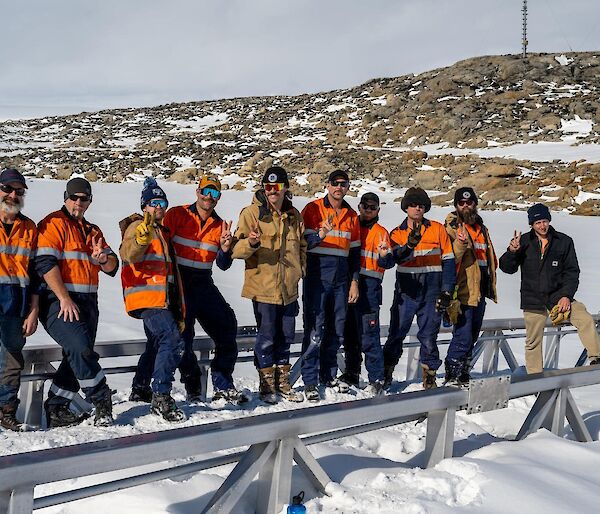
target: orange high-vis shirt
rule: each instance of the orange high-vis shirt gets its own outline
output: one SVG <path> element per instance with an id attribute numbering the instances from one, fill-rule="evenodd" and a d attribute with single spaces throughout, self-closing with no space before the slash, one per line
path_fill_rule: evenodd
<path id="1" fill-rule="evenodd" d="M 373 277 L 382 280 L 384 276 L 385 269 L 377 265 L 379 255 L 378 250 L 378 246 L 381 242 L 385 242 L 389 246 L 391 246 L 390 236 L 386 229 L 376 222 L 372 227 L 360 226 L 361 244 L 361 263 L 360 274 L 366 276 Z"/>
<path id="2" fill-rule="evenodd" d="M 318 232 L 324 221 L 329 220 L 333 226 L 333 230 L 329 232 L 319 245 L 314 248 L 307 250 L 309 254 L 327 255 L 344 257 L 348 257 L 350 249 L 360 247 L 361 243 L 360 238 L 360 228 L 357 214 L 345 201 L 339 215 L 336 211 L 329 203 L 326 197 L 312 201 L 307 204 L 302 212 L 305 226 L 305 234 L 314 234 Z"/>

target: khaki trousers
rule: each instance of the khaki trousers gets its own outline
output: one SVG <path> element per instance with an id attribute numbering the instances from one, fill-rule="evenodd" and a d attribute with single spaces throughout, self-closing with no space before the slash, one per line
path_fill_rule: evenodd
<path id="1" fill-rule="evenodd" d="M 537 373 L 543 371 L 543 361 L 542 346 L 544 325 L 548 317 L 548 310 L 538 311 L 524 310 L 524 318 L 526 330 L 525 355 L 527 373 Z M 571 303 L 570 323 L 576 328 L 581 341 L 583 345 L 587 350 L 589 360 L 600 357 L 600 337 L 597 333 L 595 323 L 591 315 L 587 311 L 585 305 L 577 301 Z"/>

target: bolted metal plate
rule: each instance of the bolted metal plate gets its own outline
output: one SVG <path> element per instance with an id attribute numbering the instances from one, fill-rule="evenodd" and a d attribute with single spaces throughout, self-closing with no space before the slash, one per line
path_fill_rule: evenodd
<path id="1" fill-rule="evenodd" d="M 484 378 L 472 379 L 469 384 L 469 397 L 467 409 L 467 414 L 480 413 L 499 409 L 506 408 L 508 404 L 510 383 L 511 383 L 511 374 L 502 374 Z"/>

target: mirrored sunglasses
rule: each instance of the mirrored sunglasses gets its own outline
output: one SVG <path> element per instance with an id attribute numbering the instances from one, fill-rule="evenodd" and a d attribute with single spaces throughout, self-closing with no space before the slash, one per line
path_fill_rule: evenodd
<path id="1" fill-rule="evenodd" d="M 204 196 L 209 196 L 213 198 L 213 199 L 217 199 L 219 198 L 221 194 L 219 191 L 212 187 L 205 187 L 201 189 L 200 190 L 200 194 Z"/>
<path id="2" fill-rule="evenodd" d="M 90 196 L 86 195 L 80 195 L 72 194 L 68 196 L 69 199 L 75 202 L 79 200 L 83 203 L 86 203 L 91 201 L 92 197 L 90 194 Z"/>
<path id="3" fill-rule="evenodd" d="M 349 188 L 349 181 L 343 180 L 338 180 L 336 181 L 331 181 L 330 184 L 335 187 Z"/>
<path id="4" fill-rule="evenodd" d="M 264 190 L 267 192 L 277 192 L 282 191 L 286 184 L 282 183 L 266 183 L 262 186 L 264 186 Z"/>
<path id="5" fill-rule="evenodd" d="M 154 199 L 149 201 L 147 205 L 154 208 L 159 207 L 163 209 L 167 209 L 168 205 L 168 201 L 164 199 Z"/>
<path id="6" fill-rule="evenodd" d="M 27 189 L 23 188 L 15 188 L 7 184 L 0 184 L 0 190 L 6 194 L 10 194 L 14 191 L 17 196 L 24 196 Z"/>
<path id="7" fill-rule="evenodd" d="M 367 211 L 375 211 L 379 209 L 379 205 L 371 204 L 360 204 L 363 209 Z"/>

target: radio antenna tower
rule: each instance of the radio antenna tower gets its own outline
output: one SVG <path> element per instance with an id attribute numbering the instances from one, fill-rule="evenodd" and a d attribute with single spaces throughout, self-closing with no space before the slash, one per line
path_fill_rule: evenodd
<path id="1" fill-rule="evenodd" d="M 528 43 L 527 38 L 527 0 L 523 0 L 522 13 L 522 57 L 524 60 L 527 56 L 527 47 Z"/>

